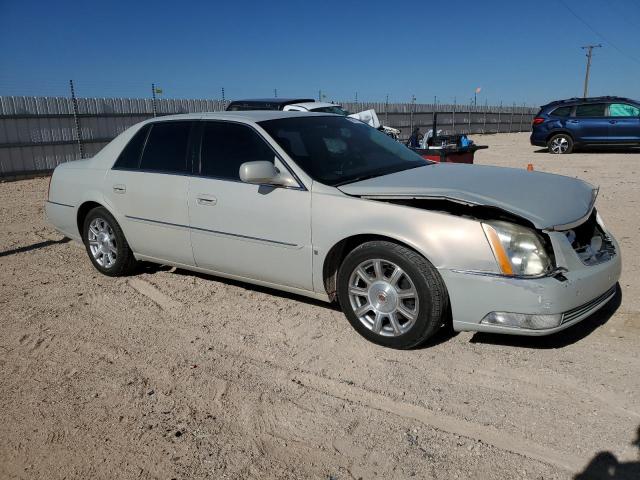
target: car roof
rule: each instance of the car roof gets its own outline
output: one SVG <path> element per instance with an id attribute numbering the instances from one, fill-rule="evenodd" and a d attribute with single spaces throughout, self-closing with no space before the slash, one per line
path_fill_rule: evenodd
<path id="1" fill-rule="evenodd" d="M 246 107 L 257 106 L 267 106 L 271 108 L 275 107 L 280 109 L 286 105 L 314 102 L 314 99 L 310 98 L 261 98 L 257 99 L 244 99 L 232 101 L 227 107 L 227 109 L 236 106 Z"/>
<path id="2" fill-rule="evenodd" d="M 294 105 L 309 109 L 313 109 L 331 107 L 338 107 L 342 108 L 340 104 L 336 104 L 324 102 L 320 102 L 315 101 L 311 102 L 305 102 L 292 104 L 290 105 Z"/>
<path id="3" fill-rule="evenodd" d="M 639 102 L 635 100 L 624 97 L 612 96 L 600 96 L 598 97 L 574 97 L 572 98 L 554 101 L 551 102 L 540 107 L 544 109 L 554 106 L 567 105 L 575 105 L 591 103 L 597 103 L 617 101 L 628 102 L 638 104 Z"/>
<path id="4" fill-rule="evenodd" d="M 169 115 L 149 119 L 148 123 L 159 121 L 176 120 L 242 120 L 250 122 L 257 122 L 285 118 L 315 116 L 329 116 L 332 114 L 324 113 L 297 111 L 263 110 L 247 110 L 243 111 L 233 111 L 205 112 Z"/>

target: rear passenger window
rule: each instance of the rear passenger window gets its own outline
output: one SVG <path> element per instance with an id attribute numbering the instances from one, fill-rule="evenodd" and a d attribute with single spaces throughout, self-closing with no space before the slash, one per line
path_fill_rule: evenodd
<path id="1" fill-rule="evenodd" d="M 140 169 L 145 170 L 173 173 L 190 173 L 191 169 L 187 161 L 188 158 L 187 151 L 191 122 L 179 121 L 167 121 L 161 122 L 153 123 L 145 145 L 140 164 Z"/>
<path id="2" fill-rule="evenodd" d="M 139 166 L 141 155 L 150 125 L 145 125 L 136 133 L 123 150 L 116 161 L 113 168 L 126 169 L 137 169 Z"/>
<path id="3" fill-rule="evenodd" d="M 572 106 L 563 106 L 565 107 L 560 107 L 554 110 L 551 114 L 552 116 L 561 117 L 567 117 L 571 114 Z"/>
<path id="4" fill-rule="evenodd" d="M 605 117 L 605 110 L 606 104 L 586 104 L 584 105 L 578 105 L 576 108 L 576 117 Z"/>
<path id="5" fill-rule="evenodd" d="M 239 180 L 239 170 L 242 163 L 253 161 L 267 161 L 274 162 L 275 153 L 264 140 L 254 130 L 247 126 L 233 123 L 211 121 L 204 123 L 201 148 L 201 175 L 220 179 Z"/>

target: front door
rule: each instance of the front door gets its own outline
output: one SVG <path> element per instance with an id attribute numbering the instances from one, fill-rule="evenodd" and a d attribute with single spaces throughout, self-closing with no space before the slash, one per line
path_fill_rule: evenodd
<path id="1" fill-rule="evenodd" d="M 162 121 L 143 126 L 131 140 L 105 178 L 104 193 L 116 212 L 128 242 L 135 253 L 163 261 L 188 265 L 194 264 L 190 241 L 187 198 L 191 168 L 191 157 L 187 152 L 192 121 Z"/>
<path id="2" fill-rule="evenodd" d="M 609 125 L 609 134 L 613 141 L 617 143 L 635 143 L 640 142 L 640 107 L 622 103 L 613 103 L 609 105 L 608 115 Z"/>
<path id="3" fill-rule="evenodd" d="M 189 210 L 193 252 L 197 266 L 220 273 L 312 291 L 312 258 L 310 217 L 312 194 L 301 185 L 295 188 L 276 187 L 243 183 L 239 177 L 239 166 L 246 161 L 276 161 L 279 168 L 285 168 L 274 151 L 260 134 L 247 124 L 219 121 L 202 121 L 199 174 L 190 179 Z"/>

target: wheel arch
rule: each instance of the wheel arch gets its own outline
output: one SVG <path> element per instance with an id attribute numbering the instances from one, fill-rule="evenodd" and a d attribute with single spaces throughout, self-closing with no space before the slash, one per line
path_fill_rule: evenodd
<path id="1" fill-rule="evenodd" d="M 558 129 L 551 132 L 545 137 L 545 142 L 549 142 L 550 139 L 554 136 L 560 134 L 564 134 L 570 137 L 573 142 L 575 143 L 575 139 L 573 135 L 567 130 L 562 129 Z"/>
<path id="2" fill-rule="evenodd" d="M 117 221 L 117 217 L 109 206 L 104 202 L 99 202 L 95 200 L 84 200 L 79 206 L 77 210 L 76 217 L 76 221 L 79 234 L 82 240 L 83 234 L 83 227 L 85 219 L 89 212 L 95 208 L 101 207 L 107 210 Z"/>
<path id="3" fill-rule="evenodd" d="M 329 250 L 323 261 L 322 274 L 324 288 L 331 301 L 337 300 L 337 276 L 339 268 L 346 256 L 358 246 L 371 241 L 386 241 L 401 245 L 414 251 L 429 261 L 431 260 L 414 246 L 407 242 L 390 236 L 378 234 L 355 234 L 348 237 L 343 238 L 332 246 Z"/>

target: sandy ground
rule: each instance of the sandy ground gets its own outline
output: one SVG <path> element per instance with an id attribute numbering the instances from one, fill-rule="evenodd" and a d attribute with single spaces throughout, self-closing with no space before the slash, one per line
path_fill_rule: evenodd
<path id="1" fill-rule="evenodd" d="M 0 468 L 0 478 L 50 479 L 75 478 L 163 479 L 212 478 L 316 478 L 324 479 L 415 478 L 541 479 L 570 478 L 586 470 L 585 478 L 597 478 L 594 463 L 617 469 L 613 478 L 640 478 L 640 385 L 640 178 L 640 153 L 581 153 L 562 157 L 535 152 L 524 133 L 475 138 L 491 148 L 476 155 L 478 163 L 523 167 L 532 162 L 536 169 L 579 177 L 601 186 L 598 208 L 623 247 L 624 266 L 620 295 L 605 311 L 558 335 L 536 339 L 469 333 L 440 337 L 426 347 L 412 351 L 396 351 L 374 346 L 358 336 L 336 308 L 307 299 L 179 270 L 149 267 L 130 278 L 111 279 L 95 272 L 81 246 L 63 241 L 42 217 L 47 178 L 0 184 Z"/>

